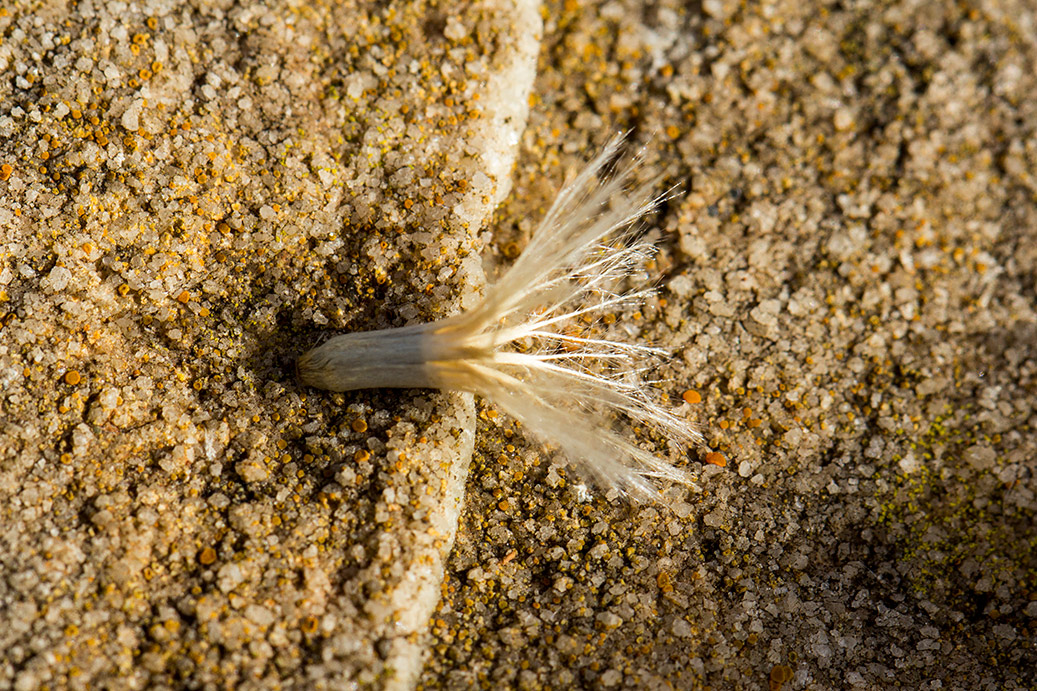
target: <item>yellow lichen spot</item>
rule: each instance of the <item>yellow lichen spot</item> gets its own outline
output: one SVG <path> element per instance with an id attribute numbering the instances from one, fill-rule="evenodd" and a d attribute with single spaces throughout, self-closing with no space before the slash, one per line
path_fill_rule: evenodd
<path id="1" fill-rule="evenodd" d="M 184 290 L 177 296 L 176 300 L 182 304 L 187 304 L 191 299 L 191 295 L 188 291 Z"/>
<path id="2" fill-rule="evenodd" d="M 671 139 L 678 139 L 681 133 L 680 129 L 675 125 L 669 125 L 666 130 L 667 136 Z"/>
<path id="3" fill-rule="evenodd" d="M 694 405 L 700 403 L 702 399 L 701 395 L 695 390 L 690 389 L 683 392 L 682 396 L 683 400 L 689 404 Z"/>
<path id="4" fill-rule="evenodd" d="M 785 683 L 792 680 L 793 676 L 793 671 L 788 665 L 777 665 L 771 669 L 769 677 L 769 688 L 773 691 L 779 691 Z"/>
<path id="5" fill-rule="evenodd" d="M 71 370 L 66 372 L 64 376 L 64 380 L 69 386 L 74 386 L 78 385 L 81 381 L 81 375 L 75 370 Z"/>
<path id="6" fill-rule="evenodd" d="M 369 451 L 361 449 L 362 450 L 357 450 L 354 454 L 354 461 L 359 462 L 364 462 L 370 459 L 371 455 Z"/>
<path id="7" fill-rule="evenodd" d="M 213 564 L 216 560 L 217 556 L 215 550 L 210 547 L 205 547 L 199 552 L 198 559 L 199 563 L 206 566 Z"/>
<path id="8" fill-rule="evenodd" d="M 303 620 L 302 625 L 302 629 L 304 633 L 311 634 L 316 633 L 318 626 L 318 619 L 313 616 L 308 616 Z"/>
<path id="9" fill-rule="evenodd" d="M 117 289 L 117 291 L 120 295 L 125 297 L 130 291 L 130 288 L 128 284 L 122 283 Z"/>
<path id="10" fill-rule="evenodd" d="M 665 593 L 669 593 L 674 590 L 670 576 L 667 572 L 663 571 L 657 575 L 657 584 L 660 590 Z"/>
<path id="11" fill-rule="evenodd" d="M 365 420 L 361 418 L 357 418 L 351 423 L 351 427 L 354 432 L 359 433 L 367 432 L 368 426 Z"/>
<path id="12" fill-rule="evenodd" d="M 704 459 L 707 464 L 715 465 L 722 468 L 727 466 L 727 461 L 723 454 L 716 452 L 707 452 Z"/>
<path id="13" fill-rule="evenodd" d="M 9 164 L 5 163 L 5 164 L 0 165 L 0 181 L 4 181 L 8 180 L 11 176 L 13 172 L 13 167 Z"/>

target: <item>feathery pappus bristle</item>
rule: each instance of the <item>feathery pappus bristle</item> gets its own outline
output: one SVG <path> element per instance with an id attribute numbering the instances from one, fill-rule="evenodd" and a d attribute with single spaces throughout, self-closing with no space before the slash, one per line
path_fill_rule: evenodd
<path id="1" fill-rule="evenodd" d="M 468 391 L 487 398 L 516 419 L 539 441 L 559 447 L 566 459 L 606 491 L 613 489 L 639 499 L 662 500 L 660 489 L 667 483 L 690 484 L 688 473 L 640 447 L 615 430 L 618 421 L 627 420 L 655 430 L 682 449 L 702 443 L 702 437 L 689 422 L 673 414 L 653 397 L 648 377 L 653 361 L 668 354 L 664 350 L 587 333 L 583 327 L 617 310 L 641 304 L 653 291 L 648 289 L 621 290 L 622 284 L 655 253 L 654 244 L 639 237 L 637 225 L 667 195 L 656 196 L 657 179 L 636 182 L 639 158 L 623 166 L 611 166 L 624 139 L 618 135 L 559 193 L 523 253 L 476 307 L 465 313 L 428 324 L 337 336 L 299 357 L 298 372 L 304 384 L 335 391 L 384 387 L 421 387 Z"/>

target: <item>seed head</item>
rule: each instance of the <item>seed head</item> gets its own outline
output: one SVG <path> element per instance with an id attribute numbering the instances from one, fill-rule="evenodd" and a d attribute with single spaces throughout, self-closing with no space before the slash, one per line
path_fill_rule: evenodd
<path id="1" fill-rule="evenodd" d="M 701 436 L 690 424 L 661 405 L 653 395 L 648 377 L 652 363 L 668 353 L 645 344 L 627 343 L 584 330 L 607 314 L 643 303 L 652 289 L 621 290 L 622 284 L 655 253 L 654 245 L 640 236 L 638 223 L 668 195 L 656 196 L 657 179 L 639 183 L 634 180 L 640 158 L 622 167 L 611 166 L 623 138 L 618 136 L 560 192 L 521 256 L 473 310 L 435 322 L 387 330 L 339 335 L 299 357 L 298 372 L 304 384 L 334 391 L 384 387 L 412 387 L 467 391 L 485 397 L 514 417 L 541 442 L 558 446 L 567 458 L 605 490 L 614 489 L 637 498 L 661 500 L 660 487 L 668 482 L 691 483 L 687 473 L 630 441 L 615 428 L 623 419 L 658 431 L 682 449 L 703 443 Z"/>

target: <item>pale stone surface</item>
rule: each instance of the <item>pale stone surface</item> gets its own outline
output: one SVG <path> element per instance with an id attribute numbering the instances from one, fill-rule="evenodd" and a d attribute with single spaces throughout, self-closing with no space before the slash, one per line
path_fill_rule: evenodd
<path id="1" fill-rule="evenodd" d="M 328 334 L 443 317 L 476 300 L 483 284 L 481 227 L 510 186 L 509 174 L 526 116 L 541 22 L 535 3 L 478 0 L 439 8 L 422 2 L 254 5 L 96 2 L 44 4 L 33 12 L 9 8 L 0 15 L 0 63 L 8 76 L 0 86 L 0 554 L 0 685 L 20 688 L 271 687 L 411 687 L 420 669 L 429 614 L 440 594 L 444 559 L 452 543 L 474 435 L 472 397 L 419 391 L 334 394 L 302 389 L 294 380 L 293 359 Z"/>

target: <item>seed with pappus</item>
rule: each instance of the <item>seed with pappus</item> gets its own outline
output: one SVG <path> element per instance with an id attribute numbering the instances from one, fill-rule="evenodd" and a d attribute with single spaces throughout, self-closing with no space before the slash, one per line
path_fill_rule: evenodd
<path id="1" fill-rule="evenodd" d="M 523 253 L 473 310 L 431 323 L 336 336 L 299 357 L 298 370 L 303 384 L 334 391 L 384 387 L 431 388 L 472 392 L 491 401 L 515 418 L 541 442 L 558 446 L 568 460 L 606 491 L 613 489 L 636 498 L 661 500 L 660 490 L 667 482 L 691 483 L 688 473 L 634 444 L 616 429 L 620 420 L 657 430 L 682 449 L 702 443 L 702 437 L 689 423 L 662 406 L 652 394 L 648 377 L 652 362 L 668 354 L 662 349 L 587 334 L 583 327 L 615 311 L 639 305 L 652 293 L 651 289 L 616 289 L 654 254 L 654 244 L 640 237 L 638 223 L 667 196 L 654 193 L 658 180 L 639 183 L 633 180 L 640 159 L 621 167 L 611 166 L 623 139 L 618 136 L 560 192 Z"/>

